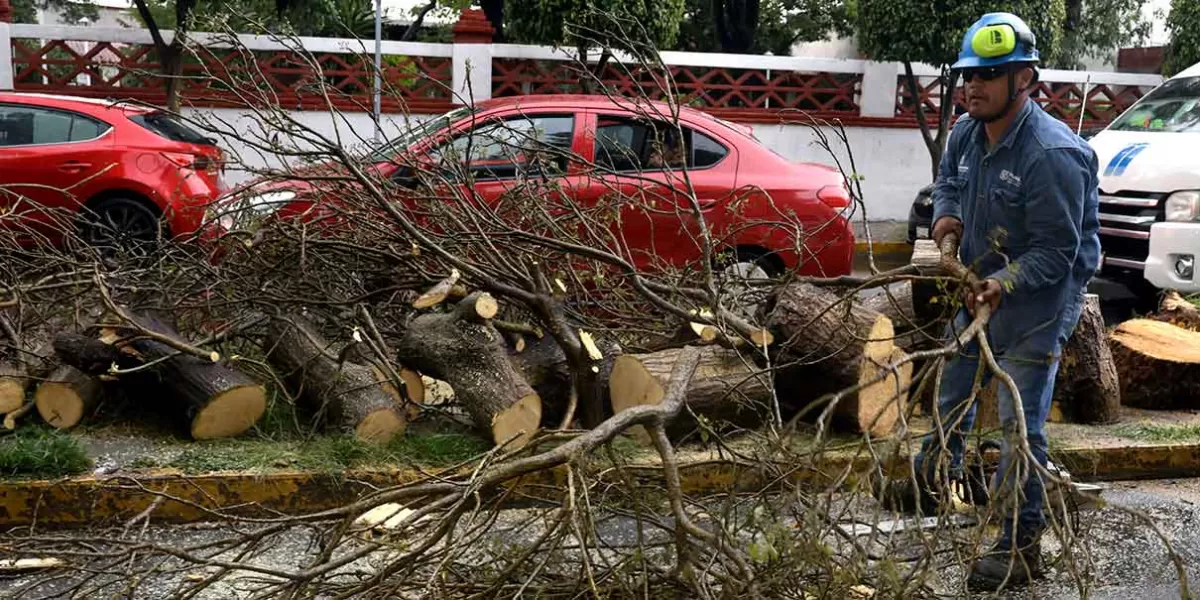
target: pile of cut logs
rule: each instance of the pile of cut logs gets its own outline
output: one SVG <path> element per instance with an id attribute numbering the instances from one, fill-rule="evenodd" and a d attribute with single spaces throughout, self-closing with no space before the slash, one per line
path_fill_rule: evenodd
<path id="1" fill-rule="evenodd" d="M 381 442 L 401 434 L 418 414 L 431 378 L 453 389 L 455 401 L 480 432 L 498 444 L 521 447 L 540 429 L 561 427 L 570 413 L 576 426 L 593 426 L 597 418 L 662 400 L 670 373 L 684 345 L 700 345 L 702 357 L 687 392 L 686 410 L 668 428 L 675 437 L 688 434 L 701 425 L 730 428 L 758 426 L 764 420 L 824 415 L 836 429 L 874 436 L 890 436 L 901 414 L 916 403 L 929 407 L 930 393 L 918 398 L 913 375 L 925 366 L 921 361 L 898 362 L 920 351 L 945 345 L 949 302 L 934 277 L 919 277 L 867 294 L 803 283 L 783 284 L 770 292 L 757 317 L 763 328 L 743 342 L 718 334 L 711 325 L 684 322 L 669 343 L 651 352 L 630 353 L 604 332 L 576 331 L 586 349 L 599 407 L 578 406 L 578 364 L 573 369 L 557 340 L 536 327 L 500 320 L 500 304 L 488 293 L 468 291 L 454 272 L 411 303 L 420 314 L 410 320 L 404 333 L 391 341 L 358 329 L 345 341 L 328 340 L 304 314 L 285 314 L 261 318 L 263 353 L 277 380 L 297 401 L 297 407 L 328 430 L 345 432 L 363 440 Z M 4 337 L 11 341 L 0 354 L 0 410 L 9 429 L 34 408 L 44 421 L 57 428 L 70 428 L 94 416 L 107 393 L 117 390 L 165 390 L 155 402 L 176 414 L 195 440 L 236 436 L 255 426 L 268 405 L 265 385 L 239 368 L 239 360 L 193 345 L 165 319 L 114 305 L 85 328 L 69 328 L 43 324 L 24 330 L 11 313 L 0 313 Z M 1081 321 L 1063 354 L 1054 401 L 1058 418 L 1081 423 L 1110 423 L 1119 418 L 1121 405 L 1168 409 L 1200 394 L 1200 310 L 1176 296 L 1168 297 L 1159 316 L 1126 322 L 1109 332 L 1104 326 L 1097 297 L 1088 295 Z M 940 275 L 938 250 L 923 241 L 914 250 L 913 262 L 925 276 Z M 981 394 L 980 423 L 995 423 L 995 387 Z"/>

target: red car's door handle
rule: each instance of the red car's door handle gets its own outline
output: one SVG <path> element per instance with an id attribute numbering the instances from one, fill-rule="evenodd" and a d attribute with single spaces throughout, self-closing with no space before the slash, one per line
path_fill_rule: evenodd
<path id="1" fill-rule="evenodd" d="M 76 173 L 91 167 L 91 163 L 76 161 L 68 161 L 61 164 L 59 168 L 60 171 L 71 173 Z"/>

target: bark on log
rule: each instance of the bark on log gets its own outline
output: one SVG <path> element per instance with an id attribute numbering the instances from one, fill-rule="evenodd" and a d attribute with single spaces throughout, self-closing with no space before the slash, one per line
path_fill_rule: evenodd
<path id="1" fill-rule="evenodd" d="M 498 444 L 508 442 L 510 448 L 523 447 L 536 432 L 541 421 L 542 405 L 540 397 L 510 361 L 502 335 L 487 320 L 496 314 L 496 301 L 485 293 L 474 293 L 457 304 L 454 310 L 446 313 L 421 315 L 412 321 L 397 347 L 400 362 L 417 371 L 448 383 L 453 388 L 456 398 L 481 430 L 488 431 L 493 442 Z"/>
<path id="2" fill-rule="evenodd" d="M 1078 325 L 1064 348 L 1057 376 L 1054 398 L 1061 406 L 1069 422 L 1089 424 L 1104 424 L 1116 422 L 1120 418 L 1121 393 L 1119 376 L 1109 344 L 1107 331 L 1103 321 L 1099 296 L 1087 293 Z"/>
<path id="3" fill-rule="evenodd" d="M 1160 306 L 1159 312 L 1155 318 L 1192 331 L 1200 331 L 1200 309 L 1190 302 L 1184 299 L 1178 292 L 1170 291 L 1165 294 Z"/>
<path id="4" fill-rule="evenodd" d="M 1119 376 L 1121 400 L 1124 405 L 1150 409 L 1200 408 L 1200 334 L 1168 323 L 1150 319 L 1135 319 L 1119 324 L 1110 335 L 1111 349 Z"/>
<path id="5" fill-rule="evenodd" d="M 928 327 L 934 323 L 943 320 L 946 304 L 933 301 L 939 294 L 935 283 L 928 281 L 906 281 L 894 286 L 880 291 L 862 301 L 862 307 L 883 314 L 892 320 L 894 329 L 899 332 L 922 329 L 934 334 L 940 334 L 941 330 L 932 330 Z"/>
<path id="6" fill-rule="evenodd" d="M 268 328 L 266 337 L 268 362 L 278 370 L 293 394 L 297 396 L 300 406 L 318 416 L 327 426 L 347 432 L 364 441 L 382 443 L 402 434 L 407 426 L 407 413 L 397 404 L 398 392 L 389 388 L 388 378 L 377 369 L 347 360 L 332 353 L 331 346 L 308 321 L 299 316 L 292 315 L 273 319 Z"/>
<path id="7" fill-rule="evenodd" d="M 735 351 L 715 346 L 704 346 L 699 349 L 699 363 L 685 393 L 685 408 L 668 428 L 671 435 L 678 438 L 695 430 L 697 423 L 690 413 L 705 417 L 717 430 L 724 430 L 726 425 L 741 427 L 756 425 L 772 411 L 772 382 L 769 374 L 759 369 L 749 358 Z M 683 349 L 675 348 L 643 354 L 624 354 L 615 359 L 608 385 L 614 414 L 636 406 L 661 404 L 669 382 L 671 373 Z"/>
<path id="8" fill-rule="evenodd" d="M 101 396 L 102 386 L 97 379 L 68 365 L 61 365 L 44 381 L 39 384 L 35 392 L 35 401 L 38 412 L 47 423 L 58 429 L 67 429 L 75 426 L 94 409 Z"/>
<path id="9" fill-rule="evenodd" d="M 886 316 L 853 303 L 838 303 L 839 297 L 829 291 L 806 284 L 792 284 L 777 290 L 772 298 L 767 327 L 777 332 L 782 354 L 775 363 L 785 365 L 792 360 L 807 364 L 781 368 L 776 384 L 781 401 L 787 400 L 799 409 L 826 394 L 839 391 L 873 380 L 885 372 L 880 369 L 890 363 L 895 355 L 893 323 Z M 834 425 L 875 436 L 883 436 L 891 432 L 907 395 L 907 390 L 897 399 L 897 382 L 906 390 L 911 380 L 911 368 L 897 374 L 887 374 L 886 378 L 840 400 L 834 412 Z"/>
<path id="10" fill-rule="evenodd" d="M 418 417 L 425 398 L 425 387 L 421 374 L 409 368 L 402 366 L 395 370 L 399 378 L 399 386 L 394 382 L 390 367 L 382 363 L 367 344 L 362 342 L 355 342 L 348 345 L 338 354 L 339 360 L 356 363 L 370 368 L 376 380 L 386 393 L 392 396 L 397 405 L 406 415 L 406 421 L 410 422 Z M 389 348 L 384 348 L 389 356 L 394 356 L 394 351 Z"/>

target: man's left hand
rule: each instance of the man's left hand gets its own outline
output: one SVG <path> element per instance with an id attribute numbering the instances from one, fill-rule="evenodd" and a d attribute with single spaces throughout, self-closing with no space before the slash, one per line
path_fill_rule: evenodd
<path id="1" fill-rule="evenodd" d="M 991 311 L 994 313 L 999 306 L 1002 296 L 1003 289 L 999 281 L 992 279 L 986 279 L 975 285 L 973 290 L 967 296 L 967 307 L 970 314 L 974 315 L 976 305 L 985 304 L 989 305 Z"/>

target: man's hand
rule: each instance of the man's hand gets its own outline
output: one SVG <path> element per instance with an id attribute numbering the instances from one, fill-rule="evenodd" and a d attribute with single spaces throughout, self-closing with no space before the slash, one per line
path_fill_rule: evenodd
<path id="1" fill-rule="evenodd" d="M 955 233 L 961 242 L 963 230 L 963 225 L 961 221 L 955 217 L 943 216 L 933 225 L 932 238 L 940 249 L 943 237 L 949 233 Z"/>
<path id="2" fill-rule="evenodd" d="M 994 279 L 986 279 L 977 284 L 967 293 L 966 304 L 969 314 L 974 315 L 976 306 L 986 304 L 990 306 L 990 310 L 994 313 L 997 309 L 1001 301 L 1003 289 L 1001 283 Z"/>

